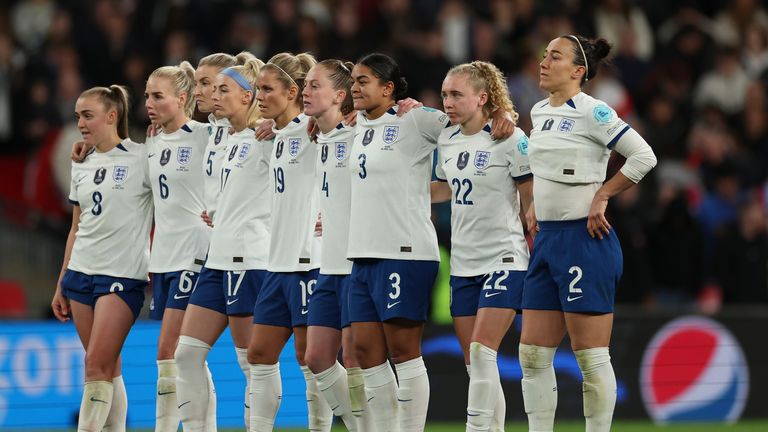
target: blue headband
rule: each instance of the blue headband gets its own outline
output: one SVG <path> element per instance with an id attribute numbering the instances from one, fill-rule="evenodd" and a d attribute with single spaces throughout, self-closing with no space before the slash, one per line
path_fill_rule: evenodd
<path id="1" fill-rule="evenodd" d="M 220 72 L 220 74 L 227 76 L 231 78 L 242 88 L 247 91 L 254 92 L 254 90 L 250 83 L 236 70 L 232 67 L 229 67 Z"/>

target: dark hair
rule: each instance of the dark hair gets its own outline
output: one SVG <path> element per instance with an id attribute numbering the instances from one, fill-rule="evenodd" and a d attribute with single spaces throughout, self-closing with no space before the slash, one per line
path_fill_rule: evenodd
<path id="1" fill-rule="evenodd" d="M 346 115 L 353 110 L 353 103 L 351 89 L 353 81 L 351 75 L 351 71 L 354 66 L 352 62 L 345 62 L 335 59 L 328 59 L 317 63 L 326 69 L 333 88 L 335 90 L 343 90 L 346 94 L 345 98 L 340 107 L 342 114 Z"/>
<path id="2" fill-rule="evenodd" d="M 384 54 L 378 53 L 372 53 L 362 57 L 357 63 L 365 66 L 371 69 L 375 76 L 379 78 L 380 82 L 385 85 L 388 82 L 392 82 L 394 86 L 394 91 L 392 96 L 394 100 L 399 100 L 405 97 L 408 89 L 408 85 L 404 77 L 401 76 L 399 65 L 394 59 Z"/>
<path id="3" fill-rule="evenodd" d="M 108 111 L 112 109 L 116 110 L 118 123 L 116 125 L 118 136 L 122 139 L 128 138 L 128 116 L 129 106 L 127 89 L 123 86 L 119 85 L 111 85 L 108 87 L 94 87 L 84 91 L 80 96 L 81 98 L 93 96 L 98 97 Z"/>
<path id="4" fill-rule="evenodd" d="M 570 41 L 573 46 L 574 59 L 573 63 L 581 66 L 585 66 L 587 70 L 586 74 L 583 76 L 580 85 L 591 79 L 595 77 L 599 69 L 601 64 L 608 55 L 611 49 L 611 46 L 606 39 L 602 38 L 595 39 L 591 39 L 578 35 L 565 35 L 560 37 Z"/>

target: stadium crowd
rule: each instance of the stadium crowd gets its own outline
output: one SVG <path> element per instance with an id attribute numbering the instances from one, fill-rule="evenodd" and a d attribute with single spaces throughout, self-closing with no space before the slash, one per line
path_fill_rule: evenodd
<path id="1" fill-rule="evenodd" d="M 534 0 L 271 0 L 208 1 L 194 0 L 95 0 L 87 1 L 23 0 L 0 5 L 0 159 L 3 169 L 10 164 L 36 164 L 62 128 L 73 124 L 74 101 L 88 86 L 124 83 L 130 91 L 132 136 L 141 142 L 149 120 L 142 100 L 146 77 L 158 66 L 196 60 L 208 53 L 249 51 L 263 59 L 281 51 L 312 52 L 319 58 L 342 58 L 354 60 L 371 51 L 387 52 L 398 60 L 409 83 L 410 96 L 429 106 L 441 108 L 440 85 L 451 65 L 478 59 L 492 62 L 507 73 L 509 90 L 520 116 L 519 126 L 527 133 L 531 126 L 529 112 L 534 103 L 547 96 L 538 87 L 538 66 L 544 47 L 553 37 L 574 33 L 604 37 L 614 44 L 612 63 L 584 88 L 586 92 L 612 105 L 651 144 L 660 162 L 644 183 L 612 200 L 608 215 L 623 242 L 624 274 L 617 296 L 618 303 L 640 303 L 661 309 L 712 308 L 712 304 L 768 302 L 768 215 L 766 208 L 768 169 L 768 128 L 766 90 L 768 83 L 768 14 L 765 2 L 754 0 L 713 1 Z M 44 195 L 57 203 L 49 206 L 27 203 L 33 212 L 51 213 L 47 218 L 10 219 L 8 208 L 19 187 L 29 189 L 28 178 L 0 186 L 5 223 L 33 224 L 60 220 L 62 246 L 67 224 L 66 186 Z M 447 248 L 450 234 L 448 207 L 435 206 L 434 217 L 441 241 Z"/>

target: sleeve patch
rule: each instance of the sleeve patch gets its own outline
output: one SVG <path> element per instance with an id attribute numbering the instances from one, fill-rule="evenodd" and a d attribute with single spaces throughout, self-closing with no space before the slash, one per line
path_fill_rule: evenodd
<path id="1" fill-rule="evenodd" d="M 603 124 L 608 123 L 614 118 L 614 113 L 612 109 L 604 104 L 598 104 L 593 110 L 593 114 L 596 121 Z"/>
<path id="2" fill-rule="evenodd" d="M 528 154 L 528 137 L 524 135 L 518 140 L 517 147 L 517 148 L 521 155 L 527 156 Z"/>

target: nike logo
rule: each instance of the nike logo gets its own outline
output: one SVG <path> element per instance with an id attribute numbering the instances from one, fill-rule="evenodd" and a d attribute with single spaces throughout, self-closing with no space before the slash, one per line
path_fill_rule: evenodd
<path id="1" fill-rule="evenodd" d="M 571 302 L 578 299 L 582 298 L 584 296 L 580 296 L 574 297 L 568 296 L 567 299 L 568 302 Z"/>
<path id="2" fill-rule="evenodd" d="M 334 407 L 333 406 L 332 411 L 336 412 L 335 411 L 339 408 L 340 405 L 338 405 Z"/>
<path id="3" fill-rule="evenodd" d="M 488 298 L 497 295 L 502 294 L 501 292 L 489 293 L 491 292 L 486 292 L 485 294 L 485 298 Z"/>
<path id="4" fill-rule="evenodd" d="M 149 158 L 151 158 L 155 156 L 155 153 L 151 153 L 153 154 L 149 154 L 148 157 Z"/>
<path id="5" fill-rule="evenodd" d="M 240 299 L 239 298 L 232 300 L 233 301 L 227 300 L 227 305 L 231 305 L 238 301 Z"/>
<path id="6" fill-rule="evenodd" d="M 187 401 L 183 403 L 179 405 L 178 404 L 178 409 L 179 409 L 187 404 L 188 404 L 192 401 Z"/>
<path id="7" fill-rule="evenodd" d="M 398 301 L 394 303 L 387 303 L 387 309 L 389 309 L 402 302 L 400 301 Z"/>
<path id="8" fill-rule="evenodd" d="M 97 399 L 93 396 L 92 396 L 88 399 L 92 402 L 98 402 L 102 403 L 107 404 L 107 402 L 103 400 Z"/>
<path id="9" fill-rule="evenodd" d="M 308 310 L 302 308 L 301 310 L 301 314 L 304 315 L 306 315 L 308 312 Z"/>
<path id="10" fill-rule="evenodd" d="M 175 391 L 171 391 L 163 392 L 158 391 L 158 396 L 162 396 L 175 393 Z"/>
<path id="11" fill-rule="evenodd" d="M 368 397 L 367 402 L 369 402 L 375 398 L 375 396 L 373 396 L 369 398 Z"/>
<path id="12" fill-rule="evenodd" d="M 189 296 L 191 295 L 184 295 L 180 296 L 177 294 L 175 294 L 174 297 L 174 299 L 178 300 L 191 297 Z"/>
<path id="13" fill-rule="evenodd" d="M 413 400 L 413 399 L 404 400 L 399 398 L 398 399 L 397 398 L 398 402 L 409 402 Z"/>

